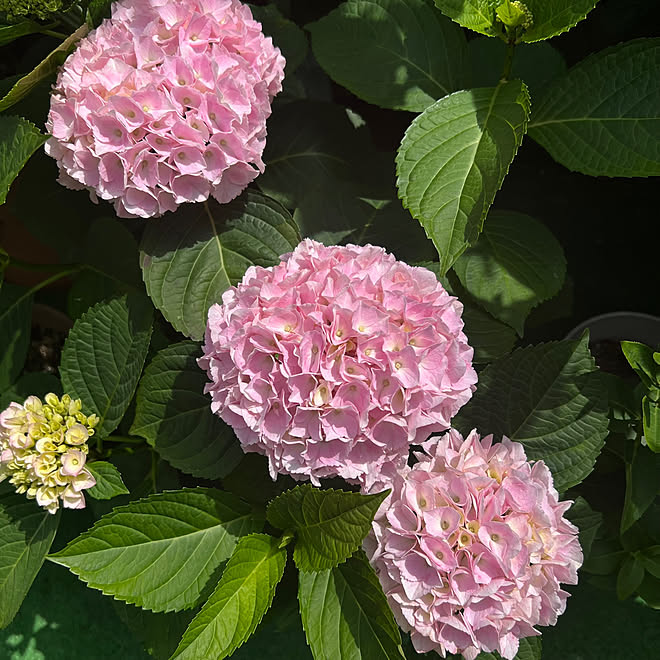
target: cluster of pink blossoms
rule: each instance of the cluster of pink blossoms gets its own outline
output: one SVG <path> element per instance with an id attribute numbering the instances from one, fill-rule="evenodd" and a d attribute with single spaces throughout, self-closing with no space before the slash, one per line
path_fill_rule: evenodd
<path id="1" fill-rule="evenodd" d="M 473 351 L 462 332 L 461 303 L 446 292 L 432 272 L 401 263 L 381 248 L 366 246 L 326 247 L 307 238 L 275 268 L 250 267 L 238 287 L 225 291 L 222 305 L 214 305 L 209 311 L 203 357 L 199 361 L 212 381 L 205 387 L 212 397 L 212 410 L 233 427 L 245 451 L 267 455 L 272 476 L 281 473 L 318 482 L 319 478 L 337 476 L 369 486 L 385 465 L 404 466 L 408 457 L 410 444 L 425 441 L 431 432 L 449 429 L 451 419 L 470 398 L 477 379 L 472 363 Z"/>
<path id="2" fill-rule="evenodd" d="M 533 626 L 553 625 L 564 610 L 568 594 L 560 588 L 560 583 L 577 584 L 577 571 L 583 559 L 576 528 L 562 516 L 572 502 L 559 502 L 550 471 L 542 461 L 528 463 L 523 446 L 504 437 L 501 443 L 492 444 L 492 435 L 481 439 L 474 430 L 465 440 L 453 429 L 440 438 L 434 438 L 423 444 L 425 452 L 417 455 L 418 461 L 414 466 L 392 474 L 387 486 L 393 489 L 374 520 L 372 533 L 365 540 L 365 549 L 377 573 L 399 625 L 411 634 L 412 641 L 418 652 L 461 653 L 468 660 L 472 660 L 482 651 L 496 651 L 509 660 L 516 655 L 520 638 L 539 634 Z"/>
<path id="3" fill-rule="evenodd" d="M 175 210 L 180 203 L 205 201 L 210 195 L 222 204 L 233 199 L 264 169 L 262 158 L 271 100 L 281 89 L 285 60 L 269 38 L 263 36 L 260 24 L 253 19 L 249 8 L 236 0 L 121 0 L 112 6 L 112 16 L 81 42 L 60 70 L 46 127 L 53 137 L 47 141 L 46 151 L 58 161 L 61 184 L 74 189 L 88 189 L 93 199 L 114 200 L 116 213 L 122 217 L 151 217 Z"/>

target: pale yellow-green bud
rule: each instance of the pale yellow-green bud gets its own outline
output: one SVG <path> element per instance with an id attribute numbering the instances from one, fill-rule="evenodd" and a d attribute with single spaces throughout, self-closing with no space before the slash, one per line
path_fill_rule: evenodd
<path id="1" fill-rule="evenodd" d="M 60 402 L 59 397 L 53 393 L 48 393 L 45 397 L 45 401 L 51 408 L 55 408 L 59 406 Z"/>
<path id="2" fill-rule="evenodd" d="M 503 0 L 505 1 L 496 8 L 496 14 L 497 18 L 507 29 L 508 34 L 511 31 L 517 32 L 526 30 L 533 26 L 534 19 L 532 13 L 526 5 L 518 0 Z"/>
<path id="3" fill-rule="evenodd" d="M 81 401 L 66 394 L 60 398 L 50 392 L 44 398 L 44 403 L 37 397 L 28 397 L 23 405 L 12 403 L 0 416 L 0 481 L 8 479 L 18 493 L 25 493 L 28 498 L 33 499 L 50 512 L 55 514 L 61 503 L 67 508 L 84 508 L 85 500 L 82 491 L 95 485 L 95 479 L 85 466 L 89 449 L 87 442 L 99 420 L 96 415 L 84 416 Z"/>
<path id="4" fill-rule="evenodd" d="M 86 443 L 89 436 L 89 429 L 85 426 L 79 423 L 78 423 L 68 429 L 65 434 L 65 442 L 69 445 L 77 446 Z"/>

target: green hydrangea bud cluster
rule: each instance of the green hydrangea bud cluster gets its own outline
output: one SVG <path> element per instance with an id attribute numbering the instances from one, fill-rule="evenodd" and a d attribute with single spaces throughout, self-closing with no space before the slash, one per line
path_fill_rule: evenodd
<path id="1" fill-rule="evenodd" d="M 61 398 L 52 393 L 45 395 L 45 403 L 35 396 L 28 397 L 23 404 L 13 403 L 0 414 L 0 483 L 7 478 L 19 494 L 23 493 L 53 514 L 58 510 L 61 501 L 65 508 L 85 508 L 85 499 L 82 491 L 95 485 L 96 481 L 85 465 L 89 449 L 87 442 L 99 420 L 95 414 L 87 416 L 82 413 L 80 399 L 74 400 L 66 394 Z"/>
<path id="2" fill-rule="evenodd" d="M 65 9 L 72 3 L 66 0 L 0 0 L 0 16 L 5 15 L 8 22 L 15 22 L 22 19 L 29 18 L 42 20 L 46 19 L 55 12 Z"/>

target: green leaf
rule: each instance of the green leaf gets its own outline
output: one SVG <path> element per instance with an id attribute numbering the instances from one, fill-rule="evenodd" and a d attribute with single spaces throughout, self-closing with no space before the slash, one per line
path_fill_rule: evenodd
<path id="1" fill-rule="evenodd" d="M 143 290 L 143 284 L 141 272 L 139 266 L 139 253 L 137 241 L 127 227 L 115 218 L 103 217 L 95 220 L 91 225 L 85 239 L 85 244 L 82 257 L 87 267 L 131 288 Z M 97 250 L 99 245 L 104 245 L 104 250 Z"/>
<path id="2" fill-rule="evenodd" d="M 478 237 L 489 208 L 523 139 L 530 111 L 530 102 L 527 89 L 521 81 L 501 82 L 497 87 L 456 92 L 437 101 L 414 120 L 406 132 L 397 155 L 398 191 L 404 205 L 423 226 L 440 253 L 441 273 L 445 274 L 470 243 Z"/>
<path id="3" fill-rule="evenodd" d="M 595 54 L 578 64 L 548 87 L 535 106 L 533 121 L 529 125 L 530 136 L 547 150 L 553 158 L 568 168 L 585 174 L 624 177 L 660 175 L 660 116 L 657 109 L 660 105 L 660 80 L 656 73 L 660 63 L 660 39 L 640 39 L 618 45 Z"/>
<path id="4" fill-rule="evenodd" d="M 449 279 L 440 275 L 440 265 L 436 262 L 421 262 L 413 265 L 427 268 L 433 272 L 450 295 L 456 296 L 463 303 L 463 313 L 464 331 L 468 339 L 468 343 L 474 350 L 473 361 L 478 364 L 488 363 L 507 354 L 513 349 L 517 339 L 515 331 L 507 325 L 496 320 L 489 314 L 472 302 L 469 295 L 463 288 L 459 282 L 455 280 L 450 284 Z"/>
<path id="5" fill-rule="evenodd" d="M 651 401 L 649 397 L 645 396 L 642 401 L 643 421 L 643 426 L 644 438 L 649 448 L 657 454 L 660 453 L 660 406 L 658 403 Z"/>
<path id="6" fill-rule="evenodd" d="M 152 329 L 153 310 L 147 299 L 139 295 L 126 295 L 96 305 L 78 319 L 70 332 L 63 348 L 60 372 L 64 392 L 83 401 L 83 410 L 94 412 L 101 419 L 95 431 L 101 439 L 116 429 L 126 411 L 136 389 L 148 350 Z"/>
<path id="7" fill-rule="evenodd" d="M 626 557 L 618 573 L 616 586 L 617 596 L 621 601 L 631 596 L 638 588 L 644 579 L 644 566 L 636 557 L 631 554 Z"/>
<path id="8" fill-rule="evenodd" d="M 371 528 L 373 517 L 389 491 L 373 495 L 364 495 L 357 493 L 332 490 L 320 490 L 306 483 L 284 493 L 270 503 L 267 510 L 267 518 L 271 525 L 282 530 L 294 530 L 296 534 L 294 557 L 297 567 L 302 571 L 317 571 L 332 568 L 343 562 L 356 551 Z"/>
<path id="9" fill-rule="evenodd" d="M 54 539 L 59 522 L 60 512 L 52 515 L 22 495 L 10 493 L 0 496 L 0 628 L 5 628 L 12 621 L 44 561 Z"/>
<path id="10" fill-rule="evenodd" d="M 519 648 L 518 652 L 513 660 L 541 660 L 542 654 L 542 643 L 540 635 L 539 637 L 528 637 L 520 639 Z"/>
<path id="11" fill-rule="evenodd" d="M 87 6 L 86 21 L 90 29 L 96 28 L 105 18 L 109 18 L 111 14 L 110 9 L 113 0 L 91 0 Z"/>
<path id="12" fill-rule="evenodd" d="M 464 331 L 468 339 L 468 344 L 474 348 L 474 356 L 473 361 L 478 364 L 488 363 L 509 353 L 516 344 L 516 332 L 505 324 L 498 321 L 474 305 L 464 304 L 463 318 L 464 324 Z"/>
<path id="13" fill-rule="evenodd" d="M 31 291 L 23 288 L 5 283 L 0 292 L 0 345 L 2 349 L 0 353 L 0 392 L 4 391 L 17 379 L 23 368 L 30 342 L 30 335 L 33 295 Z"/>
<path id="14" fill-rule="evenodd" d="M 11 25 L 0 25 L 0 47 L 12 42 L 16 39 L 27 35 L 39 32 L 45 27 L 31 20 L 25 20 L 19 23 Z"/>
<path id="15" fill-rule="evenodd" d="M 435 0 L 435 5 L 447 16 L 464 27 L 491 36 L 497 35 L 498 31 L 495 26 L 495 10 L 502 0 Z"/>
<path id="16" fill-rule="evenodd" d="M 524 3 L 531 12 L 533 17 L 533 24 L 522 34 L 522 42 L 535 42 L 556 36 L 572 28 L 580 21 L 586 18 L 587 14 L 595 7 L 599 0 L 524 0 Z"/>
<path id="17" fill-rule="evenodd" d="M 199 345 L 191 341 L 184 341 L 160 350 L 146 369 L 137 392 L 135 417 L 130 433 L 145 438 L 163 458 L 179 469 L 195 476 L 213 479 L 224 477 L 237 466 L 244 455 L 231 429 L 211 412 L 209 396 L 202 393 L 207 380 L 205 373 L 197 364 L 197 358 L 202 355 Z"/>
<path id="18" fill-rule="evenodd" d="M 282 577 L 286 561 L 286 548 L 279 548 L 279 539 L 263 534 L 255 534 L 242 538 L 238 543 L 215 590 L 198 615 L 193 619 L 171 660 L 198 660 L 203 657 L 221 660 L 230 655 L 250 637 L 273 601 L 276 587 Z"/>
<path id="19" fill-rule="evenodd" d="M 660 368 L 654 359 L 654 350 L 650 347 L 642 343 L 631 341 L 621 341 L 621 349 L 628 362 L 640 378 L 646 388 L 650 388 L 652 385 L 660 383 Z"/>
<path id="20" fill-rule="evenodd" d="M 578 527 L 579 531 L 579 540 L 583 553 L 585 562 L 588 558 L 597 532 L 603 520 L 603 515 L 599 512 L 593 510 L 585 499 L 581 497 L 577 497 L 572 505 L 564 515 L 567 519 Z"/>
<path id="21" fill-rule="evenodd" d="M 547 42 L 541 42 L 533 44 L 517 44 L 510 77 L 524 80 L 530 91 L 533 100 L 543 92 L 551 81 L 566 72 L 566 63 L 560 52 Z M 479 37 L 468 42 L 468 53 L 471 66 L 471 82 L 470 87 L 485 87 L 495 85 L 500 79 L 504 68 L 507 46 L 501 39 L 495 39 L 487 37 Z"/>
<path id="22" fill-rule="evenodd" d="M 179 612 L 161 613 L 155 613 L 115 600 L 112 603 L 120 619 L 138 638 L 147 652 L 156 660 L 168 660 L 176 649 L 186 629 L 195 615 L 196 610 L 187 610 Z"/>
<path id="23" fill-rule="evenodd" d="M 50 556 L 51 560 L 68 568 L 90 586 L 118 599 L 154 611 L 174 611 L 194 607 L 220 564 L 231 556 L 239 537 L 260 530 L 263 521 L 252 512 L 250 507 L 230 494 L 206 488 L 196 488 L 160 493 L 115 509 L 95 523 L 92 528 L 72 541 L 62 550 Z"/>
<path id="24" fill-rule="evenodd" d="M 295 208 L 310 190 L 327 185 L 328 180 L 349 181 L 355 178 L 362 152 L 367 148 L 363 143 L 362 132 L 354 128 L 344 110 L 338 106 L 328 103 L 305 101 L 297 101 L 277 107 L 268 122 L 268 139 L 264 153 L 265 171 L 256 181 L 260 189 L 289 208 Z"/>
<path id="25" fill-rule="evenodd" d="M 638 553 L 637 557 L 647 571 L 657 578 L 660 578 L 660 545 L 657 545 L 648 547 Z"/>
<path id="26" fill-rule="evenodd" d="M 436 252 L 433 246 L 428 240 L 422 227 L 402 206 L 397 198 L 365 198 L 360 185 L 332 182 L 329 187 L 311 189 L 298 205 L 294 213 L 294 219 L 300 227 L 302 234 L 321 241 L 328 232 L 344 232 L 350 243 L 362 244 L 369 243 L 383 247 L 394 254 L 400 259 L 407 262 L 434 257 Z"/>
<path id="27" fill-rule="evenodd" d="M 188 205 L 175 214 L 170 214 L 155 223 L 148 223 L 142 239 L 140 261 L 147 290 L 153 302 L 175 329 L 192 339 L 199 340 L 204 336 L 208 310 L 214 303 L 220 303 L 223 291 L 240 281 L 248 267 L 255 265 L 267 267 L 278 264 L 281 254 L 292 251 L 299 241 L 298 231 L 289 213 L 277 202 L 258 193 L 249 191 L 227 204 L 208 203 Z"/>
<path id="28" fill-rule="evenodd" d="M 568 30 L 586 17 L 589 12 L 594 8 L 599 0 L 524 0 L 524 5 L 530 10 L 533 17 L 533 24 L 527 30 L 522 33 L 522 40 L 528 42 L 537 41 L 555 36 Z M 501 33 L 501 23 L 496 22 L 495 10 L 502 4 L 503 0 L 435 0 L 436 6 L 445 14 L 463 26 L 489 36 L 495 36 Z"/>
<path id="29" fill-rule="evenodd" d="M 464 434 L 476 427 L 481 433 L 492 433 L 497 437 L 504 435 L 523 444 L 530 460 L 544 460 L 553 473 L 555 486 L 560 492 L 579 483 L 590 473 L 603 445 L 608 427 L 607 391 L 588 349 L 588 337 L 586 333 L 581 340 L 553 342 L 517 349 L 512 354 L 489 365 L 480 375 L 479 386 L 473 398 L 453 421 Z"/>
<path id="30" fill-rule="evenodd" d="M 126 487 L 119 471 L 113 464 L 105 461 L 93 461 L 85 464 L 96 480 L 96 485 L 86 491 L 92 498 L 100 500 L 107 500 L 119 495 L 130 493 Z"/>
<path id="31" fill-rule="evenodd" d="M 299 602 L 304 629 L 315 660 L 333 660 L 348 658 L 352 660 L 389 660 L 405 658 L 401 646 L 400 634 L 378 579 L 361 550 L 344 563 L 334 568 L 318 572 L 299 572 Z"/>
<path id="32" fill-rule="evenodd" d="M 3 392 L 0 396 L 0 410 L 4 410 L 10 403 L 14 402 L 22 404 L 30 395 L 34 395 L 43 398 L 46 394 L 51 392 L 60 396 L 62 392 L 61 384 L 58 378 L 52 374 L 37 372 L 24 372 L 11 387 Z"/>
<path id="33" fill-rule="evenodd" d="M 89 30 L 88 24 L 83 24 L 56 48 L 29 73 L 16 82 L 9 92 L 0 99 L 0 112 L 4 111 L 29 94 L 39 83 L 53 75 L 66 58 L 73 48 L 75 44 L 87 34 Z"/>
<path id="34" fill-rule="evenodd" d="M 276 5 L 272 4 L 264 6 L 250 6 L 254 18 L 262 24 L 264 35 L 272 37 L 273 44 L 280 49 L 286 60 L 286 74 L 290 75 L 304 60 L 307 54 L 308 48 L 307 38 L 305 34 L 295 23 L 284 17 Z"/>
<path id="35" fill-rule="evenodd" d="M 635 442 L 633 446 L 631 460 L 626 463 L 626 489 L 620 529 L 621 535 L 632 526 L 635 521 L 639 520 L 655 499 L 660 481 L 660 455 L 655 453 Z"/>
<path id="36" fill-rule="evenodd" d="M 30 157 L 46 140 L 48 136 L 42 134 L 31 122 L 19 117 L 7 116 L 0 116 L 0 205 L 5 202 L 10 186 Z"/>
<path id="37" fill-rule="evenodd" d="M 361 99 L 382 107 L 420 112 L 439 98 L 464 87 L 466 67 L 466 41 L 463 32 L 435 10 L 429 0 L 348 0 L 320 20 L 308 26 L 312 36 L 312 46 L 316 59 L 333 80 L 350 90 Z"/>
<path id="38" fill-rule="evenodd" d="M 563 285 L 566 269 L 566 260 L 561 246 L 555 237 L 542 223 L 524 214 L 508 211 L 491 213 L 476 246 L 467 250 L 457 261 L 454 268 L 462 284 L 475 300 L 497 319 L 511 325 L 522 337 L 525 320 L 532 308 L 557 294 Z"/>

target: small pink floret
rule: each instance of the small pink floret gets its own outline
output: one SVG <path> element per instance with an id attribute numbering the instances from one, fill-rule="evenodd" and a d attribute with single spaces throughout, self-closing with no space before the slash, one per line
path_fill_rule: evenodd
<path id="1" fill-rule="evenodd" d="M 59 162 L 61 184 L 74 189 L 88 189 L 94 202 L 97 196 L 112 201 L 120 217 L 154 217 L 176 208 L 178 204 L 207 200 L 210 195 L 224 203 L 236 197 L 264 168 L 262 156 L 271 101 L 281 89 L 285 62 L 280 52 L 262 32 L 261 25 L 253 19 L 250 9 L 236 0 L 183 0 L 177 3 L 160 0 L 122 0 L 112 5 L 112 17 L 83 39 L 61 69 L 52 97 L 46 128 L 53 135 L 46 144 L 46 151 Z"/>
<path id="2" fill-rule="evenodd" d="M 317 483 L 320 478 L 337 476 L 369 486 L 385 465 L 401 467 L 406 463 L 410 444 L 423 442 L 433 432 L 446 430 L 457 411 L 470 399 L 477 379 L 472 363 L 473 352 L 462 330 L 462 303 L 448 294 L 429 270 L 407 266 L 380 248 L 369 246 L 326 247 L 307 238 L 275 268 L 249 267 L 241 283 L 223 293 L 223 304 L 210 307 L 202 359 L 198 362 L 212 380 L 205 389 L 212 397 L 211 409 L 234 428 L 244 450 L 267 455 L 273 479 L 279 472 Z"/>
<path id="3" fill-rule="evenodd" d="M 453 430 L 425 442 L 414 466 L 384 474 L 372 490 L 393 489 L 376 516 L 370 533 L 363 545 L 379 578 L 398 623 L 408 633 L 418 652 L 435 651 L 442 656 L 461 653 L 467 660 L 474 660 L 480 653 L 497 651 L 504 659 L 512 660 L 518 651 L 519 639 L 540 634 L 534 626 L 554 625 L 565 607 L 568 594 L 559 583 L 577 584 L 577 571 L 583 560 L 576 527 L 562 516 L 571 502 L 559 502 L 550 471 L 542 461 L 527 462 L 523 446 L 504 437 L 501 443 L 492 444 L 492 435 L 481 439 L 475 430 L 464 440 L 457 431 Z"/>

